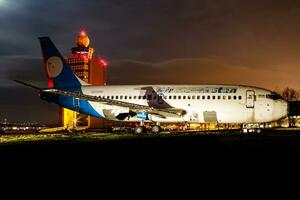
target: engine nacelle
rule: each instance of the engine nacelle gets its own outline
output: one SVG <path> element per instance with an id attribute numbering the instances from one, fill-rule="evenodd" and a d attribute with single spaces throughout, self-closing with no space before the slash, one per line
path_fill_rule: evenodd
<path id="1" fill-rule="evenodd" d="M 128 114 L 129 116 L 131 112 L 127 108 L 123 108 L 121 109 L 103 109 L 103 114 L 104 114 L 106 119 L 113 120 L 122 120 L 126 118 Z M 119 117 L 122 116 L 121 118 Z"/>

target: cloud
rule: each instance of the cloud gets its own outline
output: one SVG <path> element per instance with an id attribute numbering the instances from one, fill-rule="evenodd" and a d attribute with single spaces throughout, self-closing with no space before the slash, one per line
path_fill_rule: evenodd
<path id="1" fill-rule="evenodd" d="M 59 117 L 58 114 L 58 106 L 41 100 L 38 95 L 38 92 L 29 88 L 23 87 L 1 87 L 0 89 L 2 94 L 0 100 L 0 122 L 4 120 L 5 117 L 8 121 L 13 122 L 11 121 L 31 122 L 36 121 L 41 123 L 52 124 L 58 124 Z"/>
<path id="2" fill-rule="evenodd" d="M 300 74 L 299 64 L 289 65 L 282 67 L 276 66 L 272 66 L 265 68 L 258 69 L 245 66 L 232 65 L 218 60 L 214 60 L 205 58 L 199 59 L 176 59 L 154 64 L 125 60 L 127 61 L 120 61 L 112 62 L 110 67 L 107 70 L 107 78 L 109 84 L 238 84 L 258 86 L 267 88 L 272 90 L 279 86 L 286 87 L 286 86 L 295 87 L 299 87 L 298 75 Z M 288 71 L 292 71 L 295 73 L 288 73 Z"/>
<path id="3" fill-rule="evenodd" d="M 20 80 L 34 84 L 41 87 L 45 87 L 47 84 L 46 74 L 45 73 L 42 61 L 42 58 L 39 58 L 27 56 L 2 56 L 1 58 L 2 64 L 0 68 L 0 77 L 2 81 L 6 85 L 1 85 L 1 87 L 5 87 L 3 86 L 10 87 L 15 87 L 16 85 L 17 84 L 12 81 L 16 79 Z"/>
<path id="4" fill-rule="evenodd" d="M 91 39 L 91 46 L 96 49 L 96 55 L 100 55 L 108 60 L 110 64 L 107 75 L 108 83 L 113 84 L 135 84 L 158 83 L 173 84 L 186 83 L 190 84 L 213 83 L 246 84 L 261 86 L 273 89 L 276 85 L 298 87 L 300 40 L 300 26 L 299 22 L 300 14 L 300 3 L 292 0 L 255 0 L 251 1 L 229 0 L 225 1 L 217 0 L 163 0 L 144 1 L 136 0 L 127 1 L 121 0 L 86 1 L 72 0 L 55 0 L 46 2 L 35 0 L 17 0 L 6 2 L 5 7 L 0 7 L 0 20 L 1 24 L 0 37 L 0 93 L 5 94 L 7 88 L 20 89 L 10 80 L 19 79 L 30 82 L 42 87 L 46 85 L 46 76 L 42 65 L 40 49 L 37 37 L 42 36 L 50 36 L 62 53 L 66 56 L 70 55 L 70 48 L 75 45 L 74 40 L 79 30 L 83 28 L 87 30 Z M 19 92 L 15 92 L 10 98 L 19 100 Z M 4 104 L 10 107 L 13 114 L 16 110 L 11 104 Z"/>

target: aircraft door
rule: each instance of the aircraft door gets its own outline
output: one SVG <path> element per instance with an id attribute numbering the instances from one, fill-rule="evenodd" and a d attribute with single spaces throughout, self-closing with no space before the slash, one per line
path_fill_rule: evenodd
<path id="1" fill-rule="evenodd" d="M 163 104 L 164 103 L 163 96 L 162 95 L 158 95 L 158 99 L 157 100 L 158 104 Z"/>
<path id="2" fill-rule="evenodd" d="M 80 99 L 78 98 L 73 97 L 73 105 L 76 111 L 79 112 L 80 108 Z"/>
<path id="3" fill-rule="evenodd" d="M 246 107 L 249 108 L 254 108 L 255 100 L 255 94 L 254 90 L 247 90 L 246 93 Z"/>

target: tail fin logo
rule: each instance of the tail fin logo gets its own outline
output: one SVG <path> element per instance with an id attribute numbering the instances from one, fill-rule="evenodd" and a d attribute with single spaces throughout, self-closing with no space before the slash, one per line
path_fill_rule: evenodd
<path id="1" fill-rule="evenodd" d="M 46 62 L 47 66 L 47 68 L 49 71 L 49 75 L 53 78 L 54 78 L 60 75 L 63 69 L 63 63 L 61 59 L 62 58 L 60 58 L 56 56 L 54 56 L 50 57 Z"/>

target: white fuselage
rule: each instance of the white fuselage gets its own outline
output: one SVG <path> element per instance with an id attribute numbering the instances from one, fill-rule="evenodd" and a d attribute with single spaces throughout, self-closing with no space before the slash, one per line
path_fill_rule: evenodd
<path id="1" fill-rule="evenodd" d="M 281 119 L 288 115 L 288 103 L 278 95 L 266 89 L 248 86 L 222 85 L 123 85 L 121 86 L 82 86 L 82 90 L 83 94 L 105 98 L 157 108 L 176 108 L 185 110 L 186 114 L 180 117 L 168 117 L 164 118 L 154 115 L 149 115 L 149 120 L 157 122 L 189 122 L 208 123 L 212 122 L 221 123 L 260 123 L 273 121 Z M 122 107 L 105 104 L 97 102 L 89 102 L 94 109 L 103 117 L 112 120 L 118 120 L 113 117 L 121 113 L 128 113 L 129 109 Z M 135 116 L 124 120 L 127 121 L 139 121 L 137 117 Z"/>

